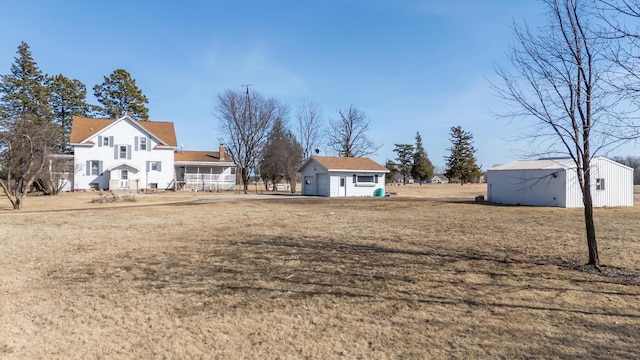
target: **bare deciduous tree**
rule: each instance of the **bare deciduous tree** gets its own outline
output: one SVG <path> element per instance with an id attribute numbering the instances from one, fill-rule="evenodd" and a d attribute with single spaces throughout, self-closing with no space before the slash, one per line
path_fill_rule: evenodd
<path id="1" fill-rule="evenodd" d="M 218 96 L 217 116 L 224 136 L 218 139 L 224 144 L 230 157 L 239 168 L 243 185 L 244 193 L 248 192 L 249 175 L 251 171 L 256 169 L 260 156 L 268 137 L 269 132 L 276 118 L 286 118 L 288 111 L 287 107 L 281 104 L 275 98 L 265 98 L 261 95 L 256 93 L 249 93 L 248 87 L 246 93 L 228 90 Z"/>
<path id="2" fill-rule="evenodd" d="M 299 106 L 297 114 L 296 113 L 298 138 L 303 151 L 303 159 L 306 159 L 313 155 L 313 151 L 318 148 L 321 142 L 322 128 L 322 109 L 315 103 L 311 101 L 306 101 Z"/>
<path id="3" fill-rule="evenodd" d="M 327 130 L 327 145 L 341 157 L 361 157 L 373 154 L 381 147 L 376 146 L 374 142 L 367 137 L 366 133 L 369 129 L 370 122 L 365 113 L 351 105 L 348 109 L 338 109 L 339 119 L 330 120 L 330 129 Z"/>
<path id="4" fill-rule="evenodd" d="M 637 50 L 640 46 L 640 29 L 637 24 L 640 20 L 640 0 L 595 0 L 598 7 L 600 18 L 604 21 L 605 25 L 599 34 L 604 38 L 608 46 L 608 50 L 607 55 L 621 71 L 615 74 L 615 85 L 622 95 L 627 96 L 633 99 L 638 103 L 640 99 L 640 56 Z"/>
<path id="5" fill-rule="evenodd" d="M 593 3 L 587 0 L 542 0 L 549 13 L 549 24 L 534 33 L 525 25 L 514 25 L 515 45 L 509 54 L 514 71 L 496 70 L 504 83 L 496 88 L 501 96 L 513 106 L 513 112 L 504 115 L 533 120 L 534 132 L 530 135 L 548 146 L 546 154 L 569 156 L 575 163 L 579 185 L 583 196 L 585 229 L 589 257 L 588 264 L 599 269 L 599 258 L 593 212 L 591 173 L 591 159 L 599 153 L 628 141 L 626 120 L 621 118 L 615 111 L 619 98 L 612 95 L 608 80 L 613 70 L 611 61 L 604 56 L 605 45 L 595 31 L 597 18 L 593 16 Z"/>
<path id="6" fill-rule="evenodd" d="M 27 193 L 34 181 L 48 171 L 48 156 L 56 151 L 59 127 L 49 121 L 41 121 L 37 118 L 27 115 L 21 115 L 16 120 L 3 122 L 0 132 L 0 186 L 11 203 L 14 209 L 19 210 L 22 206 Z"/>

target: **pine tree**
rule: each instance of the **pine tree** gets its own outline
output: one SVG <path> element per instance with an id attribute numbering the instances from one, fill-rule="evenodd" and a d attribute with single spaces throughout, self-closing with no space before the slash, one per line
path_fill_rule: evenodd
<path id="1" fill-rule="evenodd" d="M 394 144 L 395 146 L 394 152 L 396 152 L 397 156 L 396 158 L 398 167 L 400 173 L 403 177 L 403 184 L 407 184 L 407 177 L 410 175 L 413 161 L 413 157 L 414 149 L 413 145 L 407 144 Z"/>
<path id="2" fill-rule="evenodd" d="M 473 138 L 471 134 L 462 130 L 460 126 L 452 127 L 450 131 L 452 147 L 447 149 L 452 153 L 449 157 L 445 157 L 447 169 L 444 175 L 450 179 L 460 179 L 461 185 L 474 179 L 478 178 L 481 174 L 480 169 L 476 164 L 475 153 L 476 151 L 473 146 Z"/>
<path id="3" fill-rule="evenodd" d="M 53 112 L 53 121 L 60 126 L 63 134 L 61 148 L 65 152 L 69 152 L 69 138 L 73 116 L 86 116 L 90 113 L 91 107 L 86 101 L 86 87 L 81 81 L 74 79 L 70 79 L 61 74 L 48 77 L 47 83 L 50 93 L 50 106 Z"/>
<path id="4" fill-rule="evenodd" d="M 413 165 L 411 171 L 412 177 L 419 180 L 421 184 L 432 177 L 434 172 L 434 167 L 429 158 L 426 152 L 422 143 L 421 133 L 417 132 L 416 137 L 415 153 L 413 155 Z"/>
<path id="5" fill-rule="evenodd" d="M 22 42 L 18 48 L 18 56 L 14 58 L 15 62 L 12 65 L 10 74 L 0 76 L 0 118 L 4 121 L 12 121 L 11 119 L 27 116 L 35 121 L 41 122 L 51 121 L 52 115 L 49 105 L 49 99 L 50 95 L 48 89 L 45 85 L 45 77 L 42 73 L 33 59 L 29 46 L 26 42 Z"/>
<path id="6" fill-rule="evenodd" d="M 93 86 L 95 98 L 104 106 L 99 110 L 103 115 L 112 118 L 119 118 L 129 111 L 131 112 L 131 117 L 138 120 L 148 120 L 148 108 L 144 105 L 148 103 L 148 99 L 137 86 L 134 80 L 128 72 L 122 69 L 117 69 L 107 77 L 105 75 L 103 84 Z"/>

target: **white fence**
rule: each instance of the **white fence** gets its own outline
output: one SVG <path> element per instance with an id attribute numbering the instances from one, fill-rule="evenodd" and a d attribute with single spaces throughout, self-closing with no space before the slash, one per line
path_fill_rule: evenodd
<path id="1" fill-rule="evenodd" d="M 178 182 L 180 185 L 179 190 L 196 191 L 212 191 L 235 190 L 236 175 L 220 174 L 185 174 L 183 180 Z"/>

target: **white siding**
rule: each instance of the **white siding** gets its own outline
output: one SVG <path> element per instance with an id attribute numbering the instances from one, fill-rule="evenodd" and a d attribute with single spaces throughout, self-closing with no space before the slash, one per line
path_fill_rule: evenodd
<path id="1" fill-rule="evenodd" d="M 565 198 L 565 178 L 563 170 L 553 169 L 533 169 L 529 170 L 487 170 L 487 181 L 488 201 L 500 204 L 548 206 L 564 206 Z"/>
<path id="2" fill-rule="evenodd" d="M 527 169 L 499 170 L 491 169 L 487 171 L 488 200 L 495 203 L 566 207 L 573 208 L 583 207 L 583 198 L 575 167 L 566 169 Z M 633 169 L 605 158 L 600 157 L 592 159 L 591 168 L 591 191 L 594 207 L 613 206 L 633 206 Z M 604 189 L 596 189 L 597 179 L 604 179 Z M 558 176 L 553 178 L 554 173 Z"/>
<path id="3" fill-rule="evenodd" d="M 376 190 L 381 188 L 384 193 L 385 186 L 385 172 L 362 172 L 332 171 L 328 172 L 325 168 L 317 164 L 312 161 L 306 166 L 301 169 L 302 181 L 302 195 L 314 195 L 335 197 L 344 196 L 351 197 L 358 196 L 374 196 Z M 378 183 L 353 183 L 353 174 L 357 176 L 378 176 Z M 345 182 L 344 195 L 340 191 L 340 178 L 345 177 Z M 306 184 L 307 179 L 311 181 L 311 184 Z"/>
<path id="4" fill-rule="evenodd" d="M 317 174 L 316 177 L 316 189 L 317 195 L 324 196 L 330 196 L 329 176 L 330 175 L 326 173 L 324 174 Z"/>
<path id="5" fill-rule="evenodd" d="M 591 190 L 593 201 L 595 207 L 612 206 L 633 206 L 633 169 L 605 158 L 596 158 L 592 164 L 593 165 L 591 173 Z M 605 180 L 604 190 L 596 190 L 596 179 L 601 178 Z"/>
<path id="6" fill-rule="evenodd" d="M 130 172 L 130 181 L 140 188 L 147 188 L 149 183 L 157 183 L 160 190 L 169 187 L 173 180 L 173 148 L 155 148 L 159 144 L 147 134 L 134 125 L 127 119 L 121 119 L 89 139 L 94 145 L 89 147 L 81 146 L 76 146 L 74 150 L 74 161 L 75 175 L 74 190 L 90 189 L 89 183 L 98 183 L 101 189 L 109 189 L 109 178 L 119 178 L 111 175 L 108 169 L 124 163 L 129 164 L 139 169 L 137 172 Z M 98 160 L 102 161 L 102 172 L 98 176 L 87 175 L 86 167 L 87 161 Z M 127 145 L 130 150 L 130 156 L 124 159 L 116 158 L 117 145 Z M 135 140 L 140 137 L 149 137 L 147 145 L 151 150 L 137 150 Z M 156 161 L 161 162 L 161 171 L 147 171 L 147 161 Z M 113 137 L 113 146 L 102 146 L 97 142 L 105 137 Z"/>

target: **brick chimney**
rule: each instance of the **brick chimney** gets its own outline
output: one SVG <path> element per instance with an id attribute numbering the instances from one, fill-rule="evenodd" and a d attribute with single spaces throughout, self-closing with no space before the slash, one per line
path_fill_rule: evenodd
<path id="1" fill-rule="evenodd" d="M 222 144 L 220 144 L 219 147 L 219 159 L 221 160 L 225 160 L 225 146 Z"/>

